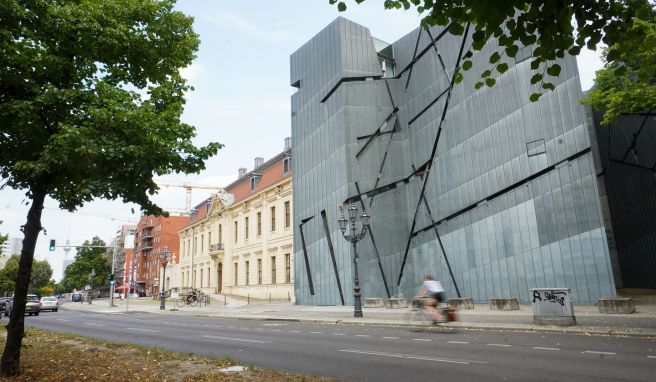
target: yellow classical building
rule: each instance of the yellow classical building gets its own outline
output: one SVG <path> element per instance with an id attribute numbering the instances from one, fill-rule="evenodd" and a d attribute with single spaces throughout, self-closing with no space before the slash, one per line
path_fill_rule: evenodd
<path id="1" fill-rule="evenodd" d="M 253 171 L 239 170 L 239 178 L 227 187 L 196 207 L 191 217 L 190 224 L 179 231 L 180 237 L 180 258 L 179 271 L 180 289 L 184 292 L 192 287 L 210 294 L 223 293 L 262 299 L 293 299 L 293 246 L 291 149 L 287 147 L 284 151 L 265 163 L 261 158 L 256 158 Z"/>

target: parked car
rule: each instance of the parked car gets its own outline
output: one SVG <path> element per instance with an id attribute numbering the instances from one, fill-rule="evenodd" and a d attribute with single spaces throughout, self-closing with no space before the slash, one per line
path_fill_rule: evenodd
<path id="1" fill-rule="evenodd" d="M 82 294 L 80 293 L 73 293 L 71 299 L 72 302 L 81 302 L 82 300 Z"/>
<path id="2" fill-rule="evenodd" d="M 11 297 L 0 297 L 0 312 L 4 312 L 5 311 L 5 307 L 7 302 L 8 301 L 12 299 Z"/>
<path id="3" fill-rule="evenodd" d="M 26 303 L 25 314 L 38 316 L 40 312 L 41 308 L 41 304 L 37 295 L 28 294 Z M 9 316 L 13 307 L 13 298 L 6 302 L 4 312 L 5 316 Z"/>
<path id="4" fill-rule="evenodd" d="M 57 297 L 53 296 L 45 296 L 47 297 L 42 297 L 40 301 L 41 305 L 41 311 L 48 310 L 50 310 L 56 312 L 58 311 L 59 303 L 59 301 Z"/>

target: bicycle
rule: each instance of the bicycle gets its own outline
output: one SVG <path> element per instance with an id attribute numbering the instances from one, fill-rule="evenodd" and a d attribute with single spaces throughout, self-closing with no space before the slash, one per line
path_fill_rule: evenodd
<path id="1" fill-rule="evenodd" d="M 176 302 L 176 307 L 177 305 L 180 309 L 186 305 L 194 307 L 196 307 L 200 306 L 200 300 L 195 296 L 197 295 L 184 295 L 179 298 Z"/>
<path id="2" fill-rule="evenodd" d="M 457 321 L 457 308 L 444 305 L 438 305 L 436 308 L 442 317 L 443 321 L 436 322 L 430 312 L 425 308 L 424 303 L 425 297 L 421 297 L 413 300 L 412 305 L 407 315 L 407 323 L 412 327 L 438 326 L 450 322 Z"/>

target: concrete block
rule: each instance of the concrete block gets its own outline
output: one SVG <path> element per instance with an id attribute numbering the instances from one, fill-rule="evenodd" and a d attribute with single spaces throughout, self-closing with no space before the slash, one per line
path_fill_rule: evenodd
<path id="1" fill-rule="evenodd" d="M 517 297 L 502 297 L 498 298 L 494 298 L 490 299 L 490 310 L 502 310 L 506 311 L 515 310 L 519 310 L 519 303 Z"/>
<path id="2" fill-rule="evenodd" d="M 407 300 L 403 298 L 390 298 L 386 300 L 386 307 L 390 309 L 394 309 L 407 308 L 408 306 Z"/>
<path id="3" fill-rule="evenodd" d="M 448 300 L 448 306 L 453 307 L 455 307 L 459 309 L 474 309 L 474 303 L 472 298 L 453 298 Z"/>
<path id="4" fill-rule="evenodd" d="M 630 314 L 635 312 L 635 306 L 631 298 L 611 297 L 613 298 L 603 298 L 598 300 L 598 305 L 599 313 L 612 314 Z"/>
<path id="5" fill-rule="evenodd" d="M 384 301 L 382 298 L 365 298 L 364 307 L 367 308 L 381 308 L 385 306 Z"/>

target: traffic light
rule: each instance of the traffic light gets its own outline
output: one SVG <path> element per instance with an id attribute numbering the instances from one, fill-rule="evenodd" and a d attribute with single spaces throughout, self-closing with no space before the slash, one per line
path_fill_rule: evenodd
<path id="1" fill-rule="evenodd" d="M 55 245 L 55 240 L 53 239 L 51 240 L 50 241 L 49 250 L 51 251 L 55 251 L 56 243 Z"/>
<path id="2" fill-rule="evenodd" d="M 115 278 L 114 274 L 109 274 L 109 281 L 110 283 L 114 283 L 114 276 Z"/>

